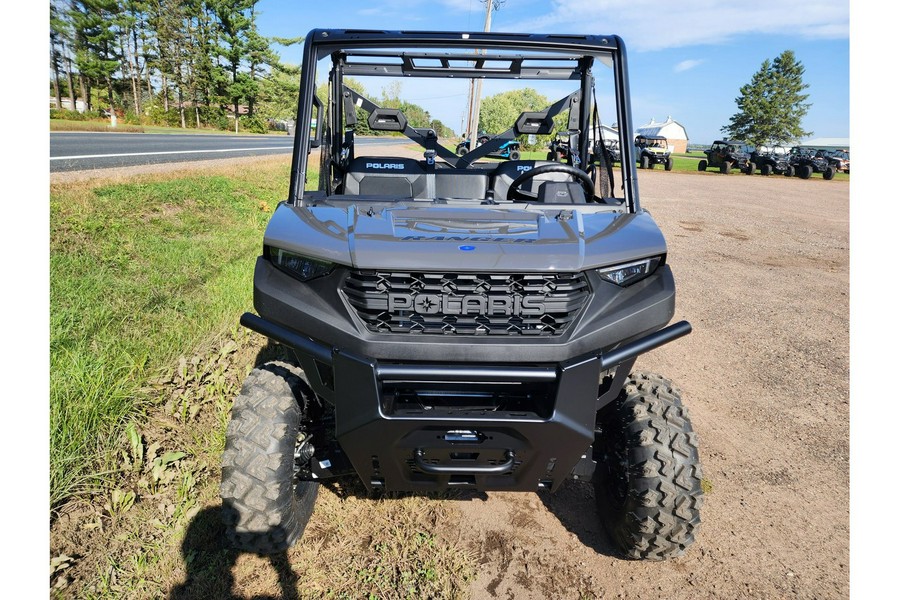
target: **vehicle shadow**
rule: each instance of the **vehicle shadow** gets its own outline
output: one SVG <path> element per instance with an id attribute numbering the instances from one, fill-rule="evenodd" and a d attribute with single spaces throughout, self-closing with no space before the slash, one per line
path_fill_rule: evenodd
<path id="1" fill-rule="evenodd" d="M 232 571 L 241 552 L 229 549 L 222 517 L 223 507 L 217 506 L 204 509 L 191 520 L 181 547 L 181 551 L 187 574 L 185 581 L 173 588 L 168 596 L 169 600 L 193 600 L 199 598 L 213 598 L 227 600 L 299 600 L 298 590 L 298 578 L 292 569 L 286 552 L 271 555 L 267 557 L 277 575 L 281 596 L 259 595 L 248 597 L 233 594 L 235 579 Z"/>
<path id="2" fill-rule="evenodd" d="M 376 501 L 388 501 L 412 497 L 434 500 L 467 501 L 487 501 L 488 495 L 484 492 L 473 490 L 453 489 L 449 490 L 428 492 L 388 492 L 376 490 L 369 492 L 356 475 L 346 475 L 333 479 L 321 480 L 320 484 L 341 499 L 353 498 L 358 499 L 366 499 Z"/>
<path id="3" fill-rule="evenodd" d="M 580 542 L 598 554 L 619 559 L 625 559 L 623 555 L 610 540 L 601 521 L 594 495 L 594 486 L 590 483 L 566 480 L 557 492 L 540 491 L 535 493 L 547 510 L 555 516 L 566 530 L 577 536 Z M 448 500 L 452 502 L 460 502 L 489 501 L 490 492 L 458 489 L 438 492 L 368 492 L 363 484 L 354 476 L 346 476 L 330 480 L 324 480 L 320 484 L 342 499 L 355 498 L 386 502 L 407 497 L 417 497 L 433 500 Z"/>
<path id="4" fill-rule="evenodd" d="M 580 542 L 599 554 L 619 559 L 624 558 L 607 535 L 599 514 L 594 494 L 594 486 L 590 483 L 571 480 L 566 480 L 555 493 L 544 491 L 536 493 L 547 509 L 557 517 L 566 530 L 576 535 Z"/>

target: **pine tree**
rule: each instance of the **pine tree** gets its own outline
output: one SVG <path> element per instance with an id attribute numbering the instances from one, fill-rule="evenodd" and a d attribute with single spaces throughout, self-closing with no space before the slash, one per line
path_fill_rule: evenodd
<path id="1" fill-rule="evenodd" d="M 792 143 L 813 133 L 802 129 L 801 122 L 812 104 L 806 102 L 809 96 L 801 92 L 809 87 L 803 80 L 804 68 L 791 50 L 786 50 L 771 62 L 767 58 L 749 82 L 740 88 L 740 95 L 736 100 L 739 111 L 731 117 L 730 124 L 720 130 L 730 137 L 756 145 Z"/>
<path id="2" fill-rule="evenodd" d="M 75 0 L 72 4 L 71 16 L 75 37 L 76 61 L 80 74 L 94 84 L 106 86 L 107 102 L 111 110 L 115 103 L 113 88 L 113 76 L 120 68 L 120 58 L 117 43 L 120 8 L 116 0 Z"/>
<path id="3" fill-rule="evenodd" d="M 51 55 L 50 65 L 54 75 L 53 84 L 58 109 L 63 109 L 62 96 L 60 88 L 60 75 L 62 55 L 60 49 L 64 42 L 63 41 L 66 34 L 66 24 L 57 6 L 51 2 L 50 7 L 50 33 Z M 73 109 L 75 108 L 73 99 Z M 69 95 L 72 95 L 70 90 Z"/>
<path id="4" fill-rule="evenodd" d="M 238 126 L 240 104 L 242 100 L 246 100 L 251 87 L 248 83 L 249 77 L 241 68 L 246 59 L 248 40 L 248 32 L 252 29 L 253 21 L 247 13 L 255 4 L 259 0 L 214 0 L 209 3 L 212 11 L 218 22 L 219 44 L 217 51 L 218 55 L 225 60 L 225 70 L 230 73 L 230 79 L 227 83 L 223 95 L 229 99 L 233 107 L 235 119 L 235 131 Z"/>

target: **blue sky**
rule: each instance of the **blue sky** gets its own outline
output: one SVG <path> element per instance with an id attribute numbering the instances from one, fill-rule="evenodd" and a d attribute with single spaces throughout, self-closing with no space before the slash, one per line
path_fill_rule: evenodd
<path id="1" fill-rule="evenodd" d="M 675 6 L 655 0 L 508 0 L 493 15 L 492 30 L 509 32 L 619 34 L 624 40 L 629 52 L 633 116 L 636 126 L 670 116 L 684 125 L 693 143 L 711 143 L 736 111 L 735 98 L 766 58 L 773 59 L 785 50 L 793 50 L 806 69 L 804 78 L 812 107 L 801 125 L 816 137 L 849 137 L 849 58 L 850 10 L 848 1 L 809 0 L 791 3 L 765 0 L 728 5 L 716 0 L 685 0 Z M 289 37 L 303 35 L 313 28 L 429 29 L 455 31 L 482 30 L 484 21 L 484 4 L 479 0 L 395 0 L 314 2 L 291 0 L 260 0 L 258 22 L 262 35 Z M 434 116 L 458 129 L 461 111 L 428 105 Z M 282 48 L 283 60 L 299 63 L 300 47 Z M 416 95 L 406 89 L 404 95 Z"/>

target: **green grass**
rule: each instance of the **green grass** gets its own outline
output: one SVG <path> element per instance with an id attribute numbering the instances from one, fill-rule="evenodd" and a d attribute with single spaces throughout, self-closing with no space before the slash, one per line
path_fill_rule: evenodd
<path id="1" fill-rule="evenodd" d="M 237 134 L 232 130 L 186 128 L 148 125 L 131 125 L 119 122 L 115 128 L 111 127 L 108 119 L 101 121 L 81 121 L 58 119 L 50 119 L 50 131 L 117 132 L 167 134 L 195 134 L 257 136 L 261 135 L 286 136 L 285 132 L 274 131 L 264 134 L 241 131 Z"/>
<path id="2" fill-rule="evenodd" d="M 51 281 L 50 468 L 51 506 L 102 486 L 117 463 L 110 452 L 116 439 L 123 435 L 124 424 L 142 407 L 141 387 L 156 370 L 171 365 L 175 357 L 233 326 L 239 314 L 252 305 L 252 271 L 265 223 L 279 200 L 286 196 L 290 165 L 274 160 L 257 166 L 213 172 L 194 172 L 182 177 L 148 176 L 128 183 L 51 185 Z"/>
<path id="3" fill-rule="evenodd" d="M 113 132 L 144 133 L 147 128 L 140 126 L 123 124 L 119 124 L 114 129 L 110 124 L 108 120 L 102 121 L 80 121 L 57 119 L 50 119 L 50 131 L 69 131 L 104 132 L 108 131 Z"/>

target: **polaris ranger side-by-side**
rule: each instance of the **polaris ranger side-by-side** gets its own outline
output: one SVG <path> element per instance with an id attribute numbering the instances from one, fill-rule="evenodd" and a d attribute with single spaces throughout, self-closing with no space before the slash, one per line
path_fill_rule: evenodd
<path id="1" fill-rule="evenodd" d="M 673 158 L 671 155 L 671 150 L 665 137 L 659 136 L 638 135 L 635 139 L 635 152 L 637 161 L 642 169 L 653 169 L 657 163 L 663 165 L 666 171 L 671 171 L 673 167 Z"/>
<path id="2" fill-rule="evenodd" d="M 293 359 L 261 363 L 251 372 L 235 402 L 226 437 L 221 492 L 228 537 L 237 548 L 260 553 L 282 552 L 300 537 L 312 512 L 320 480 L 341 476 L 358 477 L 368 490 L 425 492 L 450 489 L 554 492 L 569 479 L 592 483 L 600 514 L 612 539 L 627 557 L 658 560 L 681 555 L 694 540 L 702 497 L 697 438 L 677 387 L 660 375 L 633 370 L 638 356 L 690 333 L 687 321 L 674 322 L 675 286 L 664 237 L 651 215 L 642 208 L 637 186 L 625 47 L 618 36 L 331 30 L 313 30 L 305 40 L 289 194 L 269 220 L 254 275 L 254 313 L 244 313 L 240 323 L 288 349 Z M 350 77 L 375 90 L 388 79 L 421 80 L 448 97 L 463 96 L 472 77 L 559 94 L 545 106 L 512 116 L 506 130 L 460 156 L 440 143 L 433 130 L 347 86 Z M 550 136 L 556 116 L 566 120 L 571 156 L 568 164 L 537 160 L 481 161 L 516 136 Z M 353 137 L 360 107 L 372 130 L 400 132 L 420 147 L 421 154 L 372 155 Z M 601 117 L 619 123 L 621 164 L 614 168 L 602 134 Z M 327 74 L 327 97 L 316 97 L 316 82 Z M 318 184 L 312 183 L 313 157 L 318 158 Z"/>

